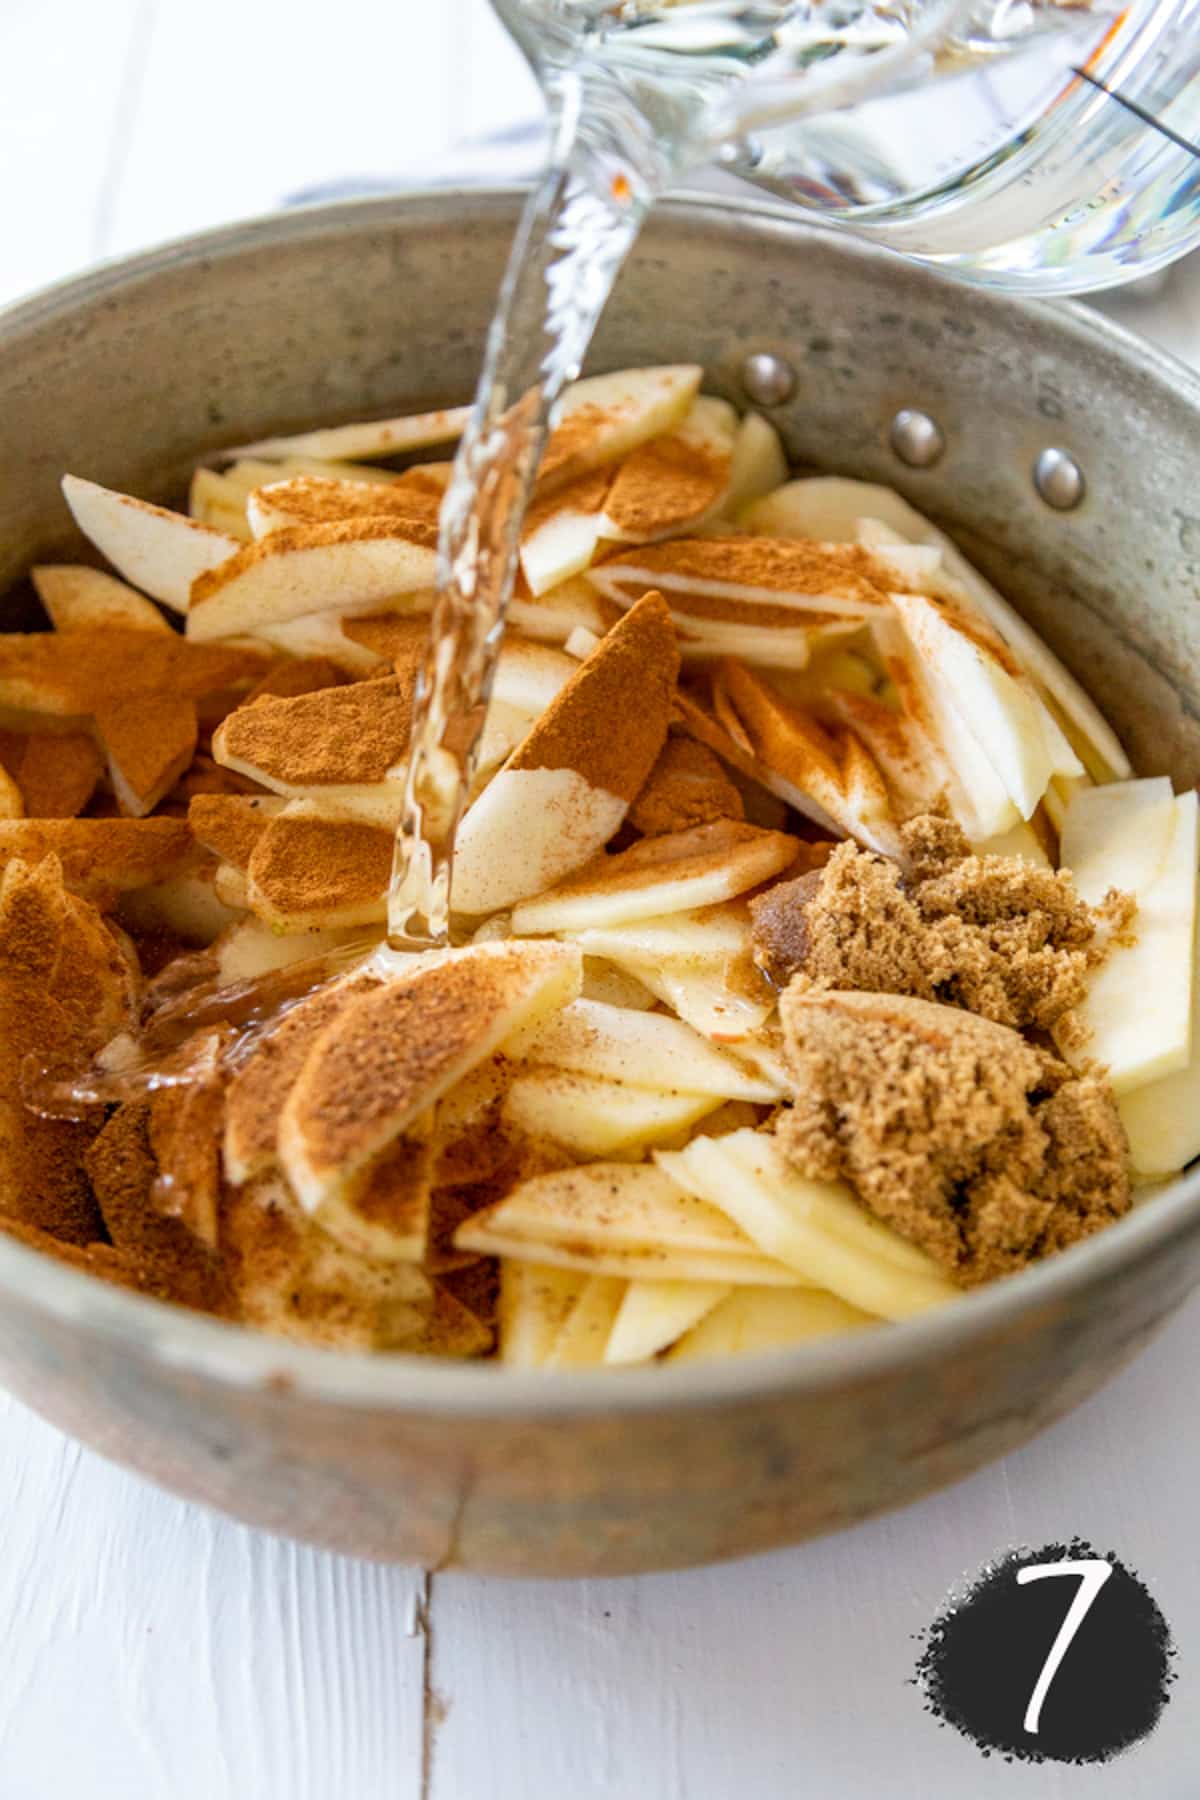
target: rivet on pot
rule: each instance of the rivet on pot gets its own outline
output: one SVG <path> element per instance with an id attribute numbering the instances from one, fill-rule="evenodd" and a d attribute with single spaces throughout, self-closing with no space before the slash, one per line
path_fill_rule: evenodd
<path id="1" fill-rule="evenodd" d="M 1054 447 L 1043 449 L 1036 459 L 1033 469 L 1033 479 L 1036 490 L 1045 503 L 1056 510 L 1063 511 L 1074 510 L 1082 501 L 1086 492 L 1086 480 L 1076 460 L 1067 451 Z"/>
<path id="2" fill-rule="evenodd" d="M 795 369 L 783 358 L 771 352 L 755 352 L 747 355 L 742 363 L 741 380 L 745 393 L 750 400 L 759 406 L 774 407 L 783 404 L 793 396 L 796 384 Z"/>
<path id="3" fill-rule="evenodd" d="M 921 411 L 905 408 L 895 414 L 890 431 L 890 443 L 896 457 L 912 468 L 928 468 L 939 462 L 946 448 L 944 434 L 935 420 Z"/>

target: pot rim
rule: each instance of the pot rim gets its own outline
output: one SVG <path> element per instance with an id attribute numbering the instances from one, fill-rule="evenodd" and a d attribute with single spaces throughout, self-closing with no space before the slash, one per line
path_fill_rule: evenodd
<path id="1" fill-rule="evenodd" d="M 458 1363 L 410 1354 L 335 1351 L 297 1344 L 116 1287 L 0 1234 L 0 1293 L 147 1359 L 234 1387 L 268 1387 L 292 1399 L 430 1415 L 493 1417 L 670 1411 L 751 1402 L 785 1391 L 813 1393 L 942 1360 L 960 1348 L 1135 1266 L 1200 1227 L 1200 1164 L 1191 1173 L 1092 1238 L 1018 1275 L 944 1304 L 919 1317 L 782 1351 L 703 1364 L 628 1370 L 515 1371 L 493 1363 Z M 51 324 L 56 316 L 163 273 L 264 247 L 395 226 L 397 214 L 516 210 L 525 188 L 480 186 L 419 189 L 266 215 L 179 238 L 131 256 L 113 258 L 0 308 L 0 337 Z M 1006 316 L 1023 313 L 1071 344 L 1112 353 L 1200 415 L 1200 375 L 1134 333 L 1075 302 L 1020 299 L 977 288 L 973 303 Z M 726 224 L 755 219 L 801 240 L 814 237 L 850 260 L 903 268 L 906 279 L 952 292 L 962 284 L 830 225 L 810 222 L 783 204 L 699 195 L 676 195 L 658 205 L 655 216 Z"/>

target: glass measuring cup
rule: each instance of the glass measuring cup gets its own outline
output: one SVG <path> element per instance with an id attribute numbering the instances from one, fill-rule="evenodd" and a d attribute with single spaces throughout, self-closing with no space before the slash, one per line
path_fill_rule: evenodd
<path id="1" fill-rule="evenodd" d="M 743 4 L 738 0 L 664 0 L 610 5 L 601 0 L 494 0 L 552 98 L 572 72 L 620 94 L 653 128 L 676 173 L 713 156 L 746 180 L 890 247 L 979 284 L 1032 293 L 1076 293 L 1102 288 L 1160 268 L 1200 242 L 1200 0 L 1134 0 L 1121 10 L 1000 0 L 814 0 L 808 4 Z"/>

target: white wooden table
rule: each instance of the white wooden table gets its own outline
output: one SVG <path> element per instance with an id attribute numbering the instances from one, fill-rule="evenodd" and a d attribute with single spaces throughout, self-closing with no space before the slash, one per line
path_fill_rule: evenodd
<path id="1" fill-rule="evenodd" d="M 941 1497 L 813 1546 L 722 1569 L 632 1581 L 524 1584 L 419 1574 L 352 1562 L 268 1539 L 166 1497 L 74 1445 L 13 1402 L 0 1398 L 0 1800 L 549 1800 L 730 1800 L 954 1800 L 1200 1797 L 1200 1562 L 1195 1549 L 1200 1476 L 1193 1395 L 1200 1336 L 1200 1301 L 1120 1381 L 1027 1449 Z M 280 196 L 343 175 L 407 167 L 533 111 L 531 82 L 480 0 L 0 0 L 0 301 L 108 255 L 276 204 Z M 1005 1548 L 1077 1535 L 1118 1553 L 1157 1593 L 1181 1648 L 1175 1698 L 1149 1743 L 1105 1768 L 1009 1767 L 931 1723 L 910 1683 L 917 1631 L 930 1624 L 948 1589 Z M 1200 357 L 1200 282 L 1183 272 L 1156 299 L 1116 299 L 1111 308 L 1183 354 Z"/>

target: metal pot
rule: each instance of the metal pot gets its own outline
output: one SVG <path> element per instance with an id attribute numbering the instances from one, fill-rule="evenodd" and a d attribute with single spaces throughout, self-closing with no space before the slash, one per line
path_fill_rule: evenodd
<path id="1" fill-rule="evenodd" d="M 303 1349 L 121 1292 L 0 1238 L 0 1378 L 52 1421 L 175 1491 L 275 1531 L 372 1557 L 508 1573 L 581 1575 L 664 1568 L 766 1550 L 912 1500 L 1016 1446 L 1098 1387 L 1143 1345 L 1200 1276 L 1200 1175 L 1191 1176 L 1088 1244 L 919 1320 L 764 1358 L 704 1367 L 552 1376 Z M 660 207 L 602 323 L 592 365 L 701 360 L 712 389 L 739 401 L 746 354 L 775 351 L 796 369 L 795 393 L 772 411 L 795 461 L 893 483 L 943 522 L 1014 598 L 1105 707 L 1142 772 L 1200 776 L 1200 516 L 1192 511 L 1200 381 L 1082 309 L 1010 302 L 956 286 L 772 208 L 701 201 Z M 83 276 L 0 317 L 0 590 L 34 559 L 72 548 L 57 480 L 65 469 L 155 498 L 178 494 L 196 454 L 273 430 L 461 400 L 470 389 L 519 200 L 511 194 L 438 194 L 312 210 L 218 232 Z M 1073 452 L 1087 480 L 1085 503 L 1064 514 L 1038 496 L 1031 467 L 1047 446 Z M 919 473 L 890 449 L 889 424 L 904 406 L 931 414 L 947 440 L 941 461 Z M 4 624 L 29 623 L 14 585 Z"/>

